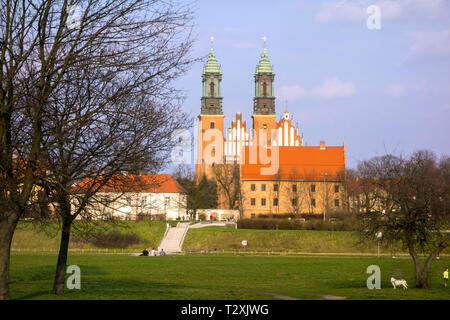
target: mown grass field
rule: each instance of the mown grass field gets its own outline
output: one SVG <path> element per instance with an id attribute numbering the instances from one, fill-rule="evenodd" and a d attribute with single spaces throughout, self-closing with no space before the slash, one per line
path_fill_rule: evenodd
<path id="1" fill-rule="evenodd" d="M 139 252 L 148 247 L 158 247 L 166 229 L 166 224 L 162 221 L 120 221 L 116 222 L 96 221 L 88 230 L 91 235 L 101 232 L 106 233 L 114 229 L 118 230 L 122 233 L 133 233 L 138 235 L 142 241 L 131 245 L 123 250 L 126 252 Z M 59 250 L 60 236 L 60 230 L 57 223 L 48 224 L 44 227 L 33 223 L 29 221 L 20 221 L 14 234 L 12 246 L 13 251 L 55 251 Z M 75 221 L 72 230 L 70 245 L 70 249 L 86 249 L 86 251 L 99 248 L 83 238 L 79 236 L 83 233 L 78 230 L 80 221 Z M 94 237 L 90 236 L 91 240 Z"/>
<path id="2" fill-rule="evenodd" d="M 186 236 L 183 246 L 183 250 L 187 251 L 212 250 L 216 249 L 219 251 L 243 251 L 242 240 L 247 240 L 246 251 L 267 252 L 267 251 L 280 252 L 323 253 L 368 253 L 377 254 L 378 248 L 376 243 L 366 243 L 362 244 L 358 242 L 358 235 L 356 232 L 342 231 L 290 230 L 266 230 L 244 229 L 236 229 L 232 227 L 206 227 L 197 229 L 190 229 Z M 393 254 L 393 246 L 384 247 L 380 245 L 380 254 Z M 399 243 L 395 249 L 396 254 L 401 253 L 406 254 L 402 249 Z M 449 247 L 442 254 L 450 254 Z"/>
<path id="3" fill-rule="evenodd" d="M 81 290 L 67 290 L 63 297 L 50 294 L 56 263 L 56 254 L 13 253 L 11 259 L 11 294 L 13 299 L 162 299 L 166 300 L 189 299 L 278 299 L 279 295 L 302 299 L 328 299 L 330 295 L 350 299 L 450 299 L 450 287 L 445 289 L 442 282 L 443 267 L 450 265 L 450 258 L 444 257 L 434 262 L 430 273 L 432 289 L 426 290 L 413 288 L 413 264 L 409 258 L 397 258 L 369 256 L 307 256 L 289 255 L 283 256 L 203 254 L 191 254 L 160 257 L 145 257 L 117 254 L 70 254 L 68 263 L 78 265 L 81 269 Z M 382 289 L 377 290 L 366 289 L 367 267 L 374 264 L 381 268 Z M 389 281 L 391 276 L 398 278 L 405 278 L 410 286 L 409 290 L 393 289 Z"/>
<path id="4" fill-rule="evenodd" d="M 246 252 L 285 252 L 318 253 L 346 253 L 377 254 L 377 243 L 368 243 L 362 244 L 358 243 L 358 236 L 357 232 L 341 231 L 281 230 L 236 229 L 232 227 L 205 227 L 196 229 L 190 229 L 185 238 L 182 249 L 188 252 L 211 251 L 215 249 L 220 252 L 225 251 L 243 251 L 242 240 L 247 240 L 248 244 L 246 248 Z M 102 221 L 97 221 L 90 231 L 93 235 L 97 232 L 108 232 L 112 230 L 119 230 L 122 234 L 131 233 L 137 234 L 141 241 L 122 248 L 115 246 L 113 242 L 107 247 L 100 247 L 88 241 L 80 240 L 79 234 L 76 230 L 76 221 L 71 238 L 70 249 L 86 252 L 141 252 L 144 248 L 153 247 L 157 248 L 166 230 L 166 224 L 162 221 L 122 221 L 113 223 Z M 35 252 L 49 251 L 56 252 L 59 248 L 60 232 L 57 224 L 48 225 L 43 229 L 39 226 L 27 221 L 21 221 L 14 235 L 12 247 L 14 252 L 30 251 Z M 380 254 L 392 255 L 393 246 L 380 247 Z M 396 249 L 397 254 L 403 253 L 401 247 L 397 244 Z M 442 254 L 450 254 L 450 248 L 447 248 Z"/>
<path id="5" fill-rule="evenodd" d="M 351 232 L 325 231 L 297 230 L 266 230 L 244 229 L 236 229 L 232 227 L 205 227 L 197 229 L 190 229 L 186 236 L 183 246 L 183 249 L 188 251 L 192 250 L 196 251 L 205 249 L 210 250 L 228 251 L 239 250 L 243 250 L 242 240 L 247 240 L 246 251 L 288 251 L 316 253 L 347 253 L 358 252 L 363 253 L 372 252 L 376 252 L 376 247 L 372 246 L 361 246 L 357 245 L 357 235 Z"/>

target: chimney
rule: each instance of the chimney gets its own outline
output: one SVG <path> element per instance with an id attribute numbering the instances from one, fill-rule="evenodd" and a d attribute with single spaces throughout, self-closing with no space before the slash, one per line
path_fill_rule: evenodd
<path id="1" fill-rule="evenodd" d="M 323 140 L 321 141 L 320 142 L 320 150 L 325 150 L 326 148 L 325 141 Z"/>

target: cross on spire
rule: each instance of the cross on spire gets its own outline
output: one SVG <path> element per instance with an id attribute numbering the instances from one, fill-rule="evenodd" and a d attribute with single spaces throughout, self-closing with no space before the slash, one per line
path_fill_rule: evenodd
<path id="1" fill-rule="evenodd" d="M 264 47 L 266 47 L 266 43 L 267 37 L 266 36 L 262 36 L 264 37 L 262 38 L 264 42 Z"/>
<path id="2" fill-rule="evenodd" d="M 214 37 L 212 36 L 210 37 L 211 47 L 212 47 L 214 43 Z"/>

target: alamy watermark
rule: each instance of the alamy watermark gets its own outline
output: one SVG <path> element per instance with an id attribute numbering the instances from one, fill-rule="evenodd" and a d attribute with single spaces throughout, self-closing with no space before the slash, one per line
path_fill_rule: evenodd
<path id="1" fill-rule="evenodd" d="M 76 289 L 78 290 L 81 289 L 81 270 L 79 266 L 75 265 L 71 265 L 67 267 L 66 273 L 71 275 L 67 278 L 66 284 L 67 288 L 71 290 Z"/>
<path id="2" fill-rule="evenodd" d="M 366 25 L 369 30 L 380 30 L 381 28 L 381 8 L 377 5 L 369 5 L 371 6 L 367 7 L 366 12 L 369 16 L 366 21 Z"/>
<path id="3" fill-rule="evenodd" d="M 67 10 L 68 14 L 67 20 L 66 23 L 67 27 L 72 30 L 81 28 L 81 11 L 78 5 L 69 5 Z"/>
<path id="4" fill-rule="evenodd" d="M 373 289 L 381 289 L 381 271 L 379 266 L 375 265 L 370 265 L 366 270 L 367 275 L 368 274 L 372 274 L 367 278 L 366 284 L 368 289 L 372 290 Z"/>
<path id="5" fill-rule="evenodd" d="M 273 128 L 269 137 L 266 129 L 260 129 L 258 133 L 252 129 L 247 130 L 243 137 L 235 138 L 230 141 L 224 139 L 223 134 L 220 130 L 212 128 L 202 129 L 202 122 L 196 121 L 194 125 L 194 132 L 193 136 L 189 130 L 176 130 L 172 133 L 171 140 L 174 144 L 171 154 L 171 161 L 175 164 L 193 164 L 193 154 L 197 153 L 197 164 L 204 163 L 208 165 L 228 163 L 233 162 L 241 164 L 259 164 L 263 165 L 260 170 L 260 175 L 273 175 L 277 173 L 279 168 L 279 148 L 277 144 L 279 131 Z M 233 144 L 235 147 L 226 150 L 225 142 Z"/>

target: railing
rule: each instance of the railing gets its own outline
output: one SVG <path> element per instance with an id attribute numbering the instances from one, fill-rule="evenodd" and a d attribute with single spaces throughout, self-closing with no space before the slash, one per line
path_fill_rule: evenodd
<path id="1" fill-rule="evenodd" d="M 166 226 L 166 230 L 160 242 L 158 247 L 158 251 L 160 251 L 160 248 L 170 228 L 170 226 L 167 222 Z"/>
<path id="2" fill-rule="evenodd" d="M 346 252 L 338 253 L 302 252 L 286 250 L 246 250 L 242 249 L 238 250 L 220 250 L 200 249 L 192 250 L 188 249 L 183 252 L 189 254 L 229 254 L 236 255 L 241 254 L 250 255 L 280 256 L 287 255 L 303 255 L 326 256 L 376 256 L 377 252 L 355 253 L 350 253 Z M 105 248 L 74 248 L 67 250 L 72 253 L 90 254 L 138 254 L 137 250 L 129 249 L 117 249 Z M 21 248 L 12 248 L 11 251 L 17 253 L 58 253 L 60 249 L 52 248 L 29 248 L 25 249 Z M 410 258 L 409 253 L 398 253 L 394 256 L 397 258 Z M 380 256 L 392 256 L 392 254 L 386 253 L 380 253 Z M 440 254 L 440 258 L 446 257 L 450 257 L 450 254 Z"/>
<path id="3" fill-rule="evenodd" d="M 184 240 L 189 228 L 189 224 L 188 223 L 185 229 L 182 237 L 178 245 L 178 248 L 181 253 L 182 250 L 182 245 L 184 241 Z"/>

